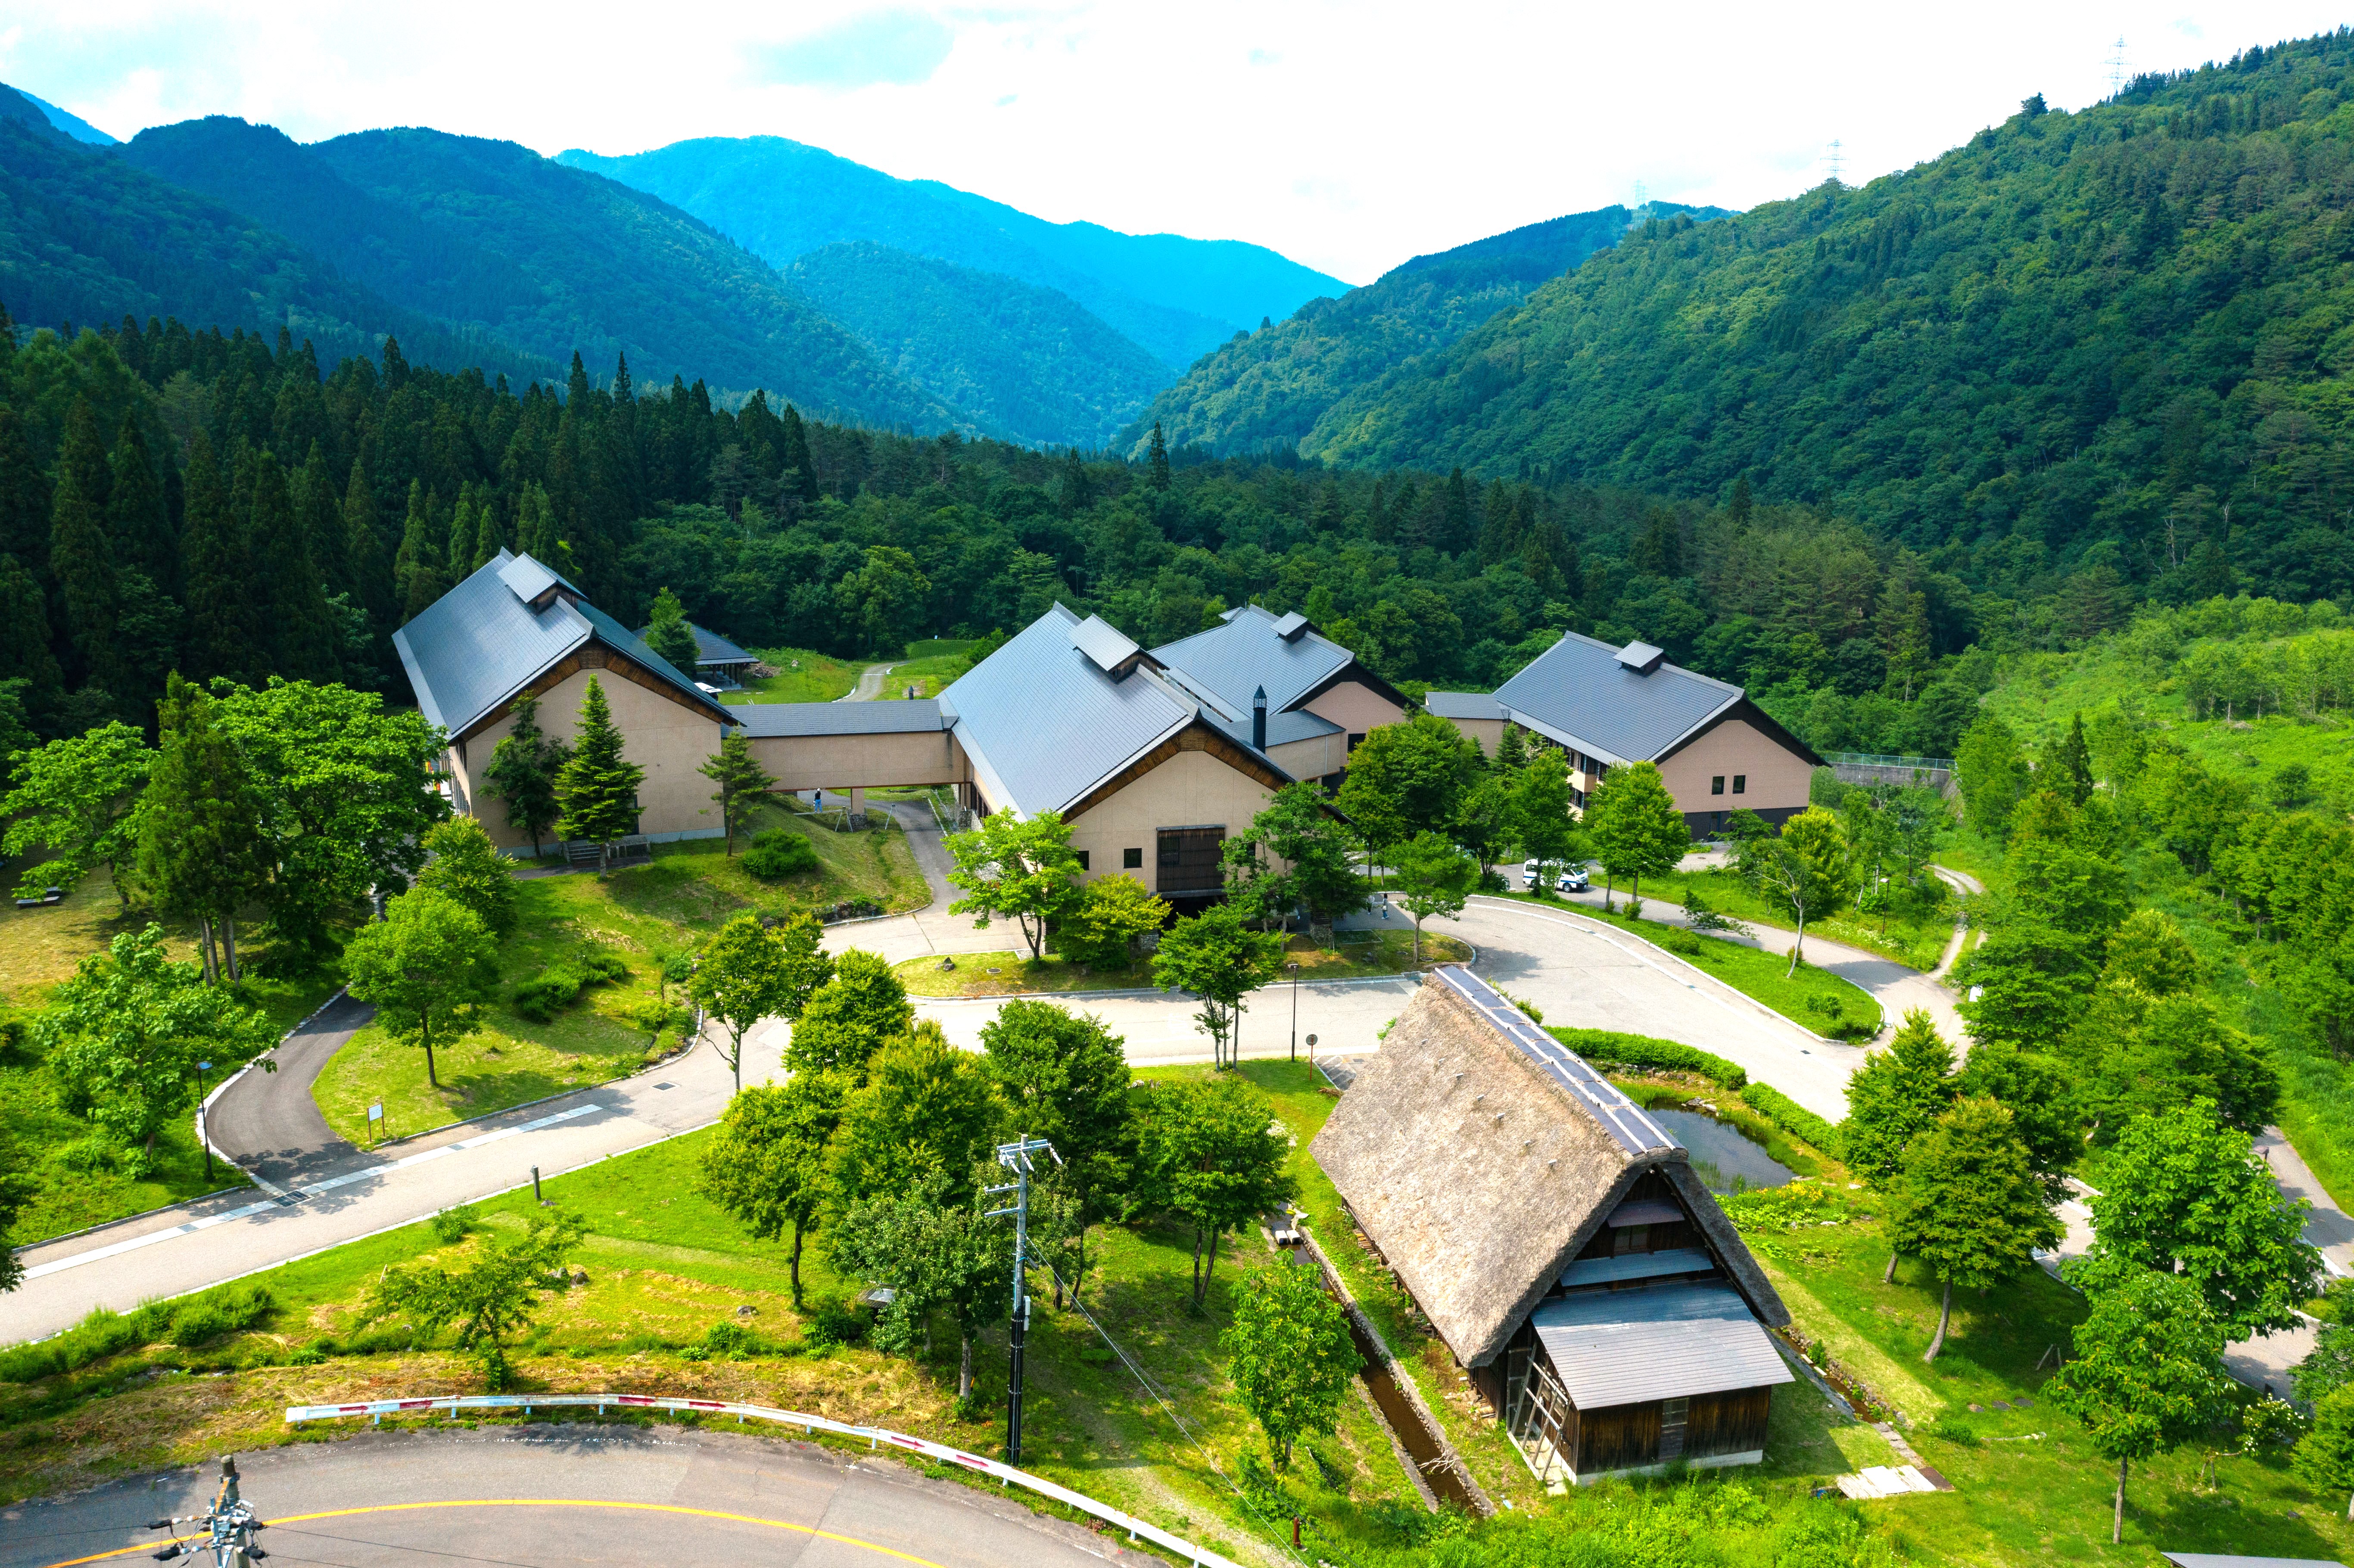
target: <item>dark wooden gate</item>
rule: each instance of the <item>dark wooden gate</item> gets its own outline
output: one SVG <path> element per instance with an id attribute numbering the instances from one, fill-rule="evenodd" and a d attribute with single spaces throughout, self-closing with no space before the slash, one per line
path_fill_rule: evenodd
<path id="1" fill-rule="evenodd" d="M 1155 891 L 1161 897 L 1173 899 L 1215 896 L 1223 893 L 1223 870 L 1220 857 L 1225 833 L 1224 825 L 1162 828 L 1157 832 L 1157 876 Z"/>

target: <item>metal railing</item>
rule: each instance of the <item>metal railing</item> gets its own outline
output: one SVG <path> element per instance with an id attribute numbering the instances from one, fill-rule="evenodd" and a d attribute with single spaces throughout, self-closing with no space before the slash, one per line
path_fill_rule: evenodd
<path id="1" fill-rule="evenodd" d="M 536 1407 L 594 1407 L 601 1416 L 608 1407 L 735 1416 L 739 1423 L 750 1419 L 867 1441 L 872 1450 L 885 1445 L 1016 1485 L 1127 1531 L 1131 1540 L 1141 1538 L 1183 1556 L 1197 1568 L 1240 1568 L 1233 1562 L 1148 1522 L 1054 1482 L 983 1456 L 888 1430 L 845 1424 L 817 1415 L 730 1402 L 606 1393 L 580 1394 L 443 1395 L 286 1408 L 288 1425 L 347 1417 L 435 1412 L 518 1409 L 527 1415 Z"/>
<path id="2" fill-rule="evenodd" d="M 1955 766 L 1954 759 L 1908 756 L 1842 752 L 1822 753 L 1827 763 L 1834 765 L 1900 768 L 1928 771 L 1951 771 Z"/>

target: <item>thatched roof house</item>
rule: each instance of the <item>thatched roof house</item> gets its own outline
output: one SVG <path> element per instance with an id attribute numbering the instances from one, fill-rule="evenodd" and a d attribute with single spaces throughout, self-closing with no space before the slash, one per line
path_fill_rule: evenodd
<path id="1" fill-rule="evenodd" d="M 1451 965 L 1431 972 L 1316 1138 L 1311 1150 L 1373 1243 L 1543 1478 L 1584 1479 L 1682 1461 L 1702 1466 L 1758 1461 L 1772 1386 L 1794 1380 L 1764 1329 L 1787 1324 L 1789 1314 L 1679 1144 L 1636 1105 L 1469 970 Z"/>

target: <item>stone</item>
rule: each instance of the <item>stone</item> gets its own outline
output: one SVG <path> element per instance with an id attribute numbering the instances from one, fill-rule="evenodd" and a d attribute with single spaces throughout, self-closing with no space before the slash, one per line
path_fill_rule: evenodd
<path id="1" fill-rule="evenodd" d="M 748 1318 L 757 1314 L 758 1308 L 748 1303 L 737 1306 L 735 1315 L 738 1318 Z"/>
<path id="2" fill-rule="evenodd" d="M 569 1277 L 570 1284 L 577 1286 L 583 1286 L 589 1283 L 589 1277 L 585 1269 L 575 1267 L 571 1272 Z"/>
<path id="3" fill-rule="evenodd" d="M 1968 1412 L 1975 1414 L 1982 1413 L 1983 1407 L 1974 1403 L 1967 1405 Z"/>

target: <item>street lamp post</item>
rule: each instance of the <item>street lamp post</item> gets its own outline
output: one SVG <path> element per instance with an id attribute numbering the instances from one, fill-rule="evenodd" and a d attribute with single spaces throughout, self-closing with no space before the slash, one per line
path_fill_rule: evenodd
<path id="1" fill-rule="evenodd" d="M 205 1075 L 209 1071 L 210 1062 L 199 1061 L 196 1065 L 199 1084 L 199 1142 L 203 1145 L 207 1184 L 210 1185 L 214 1177 L 213 1165 L 208 1136 L 202 1124 L 205 1092 Z"/>
<path id="2" fill-rule="evenodd" d="M 1298 1055 L 1298 992 L 1299 965 L 1296 960 L 1286 965 L 1291 978 L 1294 1001 L 1291 1032 L 1290 1059 L 1296 1062 Z"/>

